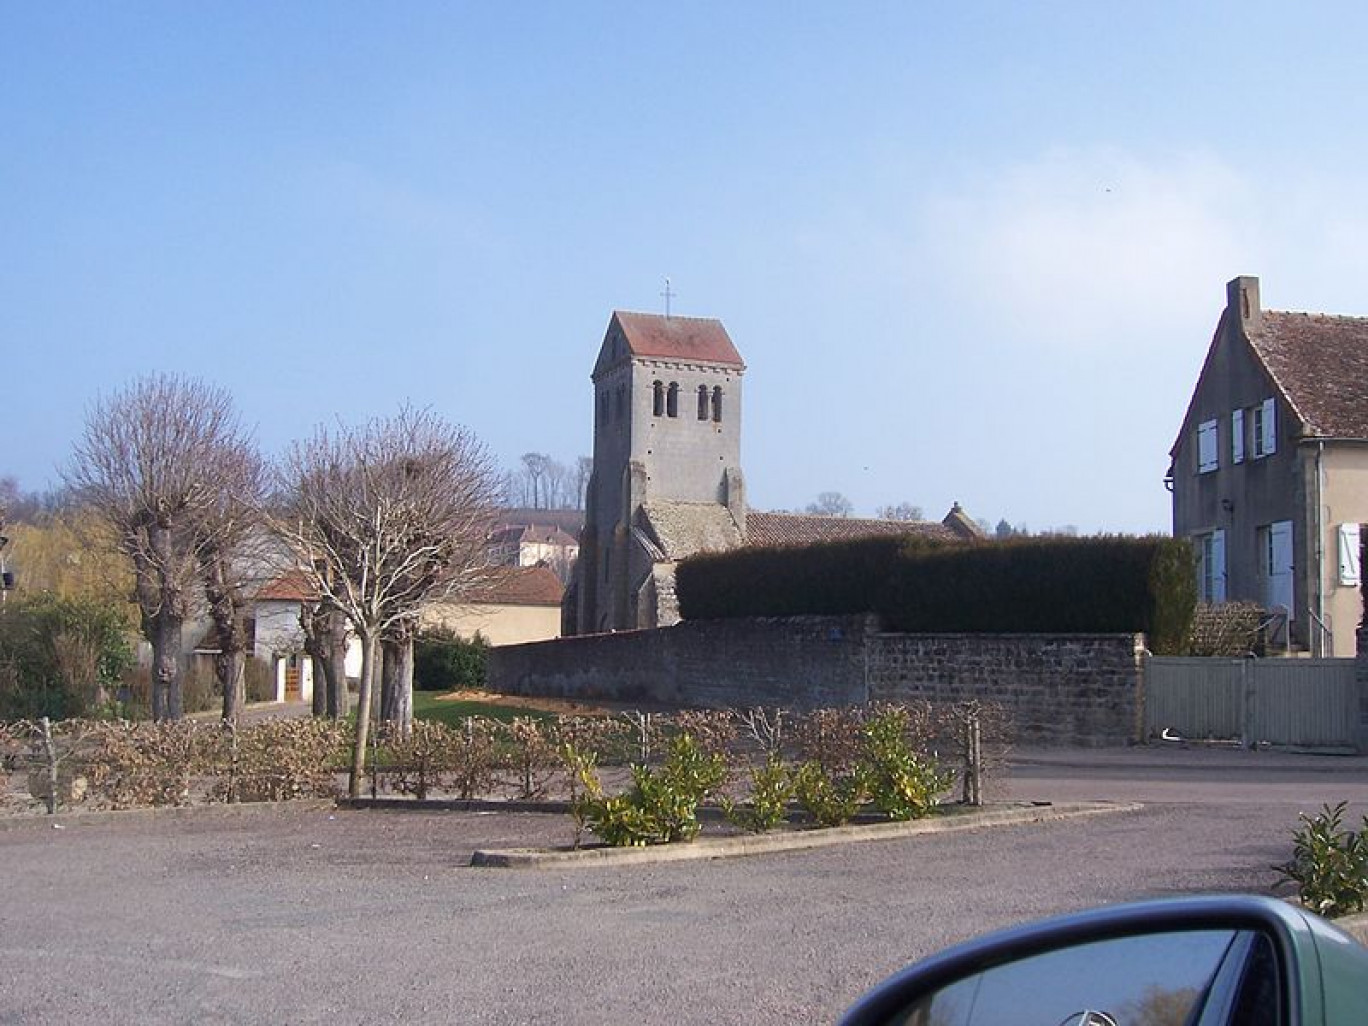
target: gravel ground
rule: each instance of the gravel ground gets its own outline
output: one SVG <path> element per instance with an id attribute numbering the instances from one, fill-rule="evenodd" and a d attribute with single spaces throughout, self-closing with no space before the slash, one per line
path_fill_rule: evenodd
<path id="1" fill-rule="evenodd" d="M 473 849 L 564 843 L 570 833 L 565 818 L 520 814 L 345 812 L 317 808 L 205 809 L 186 814 L 71 819 L 63 830 L 32 822 L 0 832 L 0 862 L 8 884 L 0 918 L 0 1023 L 313 1023 L 448 1022 L 480 1024 L 719 1023 L 828 1023 L 865 988 L 908 961 L 985 930 L 1059 912 L 1131 898 L 1208 891 L 1269 891 L 1299 812 L 1342 797 L 1368 808 L 1368 775 L 1362 762 L 1262 761 L 1252 752 L 1193 757 L 1024 754 L 1009 789 L 1023 797 L 1134 798 L 1151 802 L 1143 811 L 1040 826 L 1003 828 L 742 859 L 613 868 L 519 871 L 469 868 Z"/>

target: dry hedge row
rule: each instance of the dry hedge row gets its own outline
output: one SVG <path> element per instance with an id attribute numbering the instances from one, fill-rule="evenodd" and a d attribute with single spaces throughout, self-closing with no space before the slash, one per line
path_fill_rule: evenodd
<path id="1" fill-rule="evenodd" d="M 521 718 L 508 722 L 473 716 L 453 726 L 421 720 L 405 733 L 383 727 L 376 732 L 370 760 L 372 794 L 532 799 L 567 796 L 574 786 L 569 753 L 592 754 L 599 766 L 658 764 L 671 737 L 690 733 L 706 752 L 723 754 L 733 781 L 747 777 L 746 770 L 776 755 L 793 762 L 817 762 L 830 772 L 842 772 L 854 761 L 862 725 L 876 708 L 846 707 L 801 713 L 772 709 L 632 713 L 600 717 Z M 3 789 L 10 809 L 45 802 L 49 810 L 72 805 L 112 809 L 335 796 L 343 792 L 352 736 L 350 725 L 328 720 L 271 720 L 236 728 L 214 722 L 26 721 L 0 725 L 0 755 L 5 776 L 27 774 Z M 918 750 L 977 780 L 1000 764 L 1010 739 L 1010 723 L 1000 706 L 976 702 L 942 706 L 907 704 L 908 741 Z"/>

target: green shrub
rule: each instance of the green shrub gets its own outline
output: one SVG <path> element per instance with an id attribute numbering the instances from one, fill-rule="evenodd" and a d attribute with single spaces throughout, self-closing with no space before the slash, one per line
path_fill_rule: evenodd
<path id="1" fill-rule="evenodd" d="M 1346 803 L 1341 802 L 1334 806 L 1325 805 L 1314 818 L 1301 813 L 1302 827 L 1294 833 L 1294 853 L 1291 862 L 1276 867 L 1283 879 L 1297 883 L 1299 897 L 1304 905 L 1319 914 L 1332 918 L 1363 911 L 1368 893 L 1368 816 L 1364 817 L 1359 832 L 1341 827 Z"/>
<path id="2" fill-rule="evenodd" d="M 859 774 L 839 776 L 828 773 L 819 763 L 811 761 L 801 765 L 793 775 L 794 795 L 799 805 L 822 827 L 833 827 L 847 824 L 857 813 L 868 797 Z"/>
<path id="3" fill-rule="evenodd" d="M 724 814 L 730 822 L 748 832 L 763 833 L 771 830 L 786 822 L 789 810 L 788 806 L 794 794 L 794 784 L 791 774 L 778 753 L 771 753 L 762 766 L 750 768 L 750 797 L 744 802 L 738 803 L 729 798 L 723 798 L 720 803 Z"/>
<path id="4" fill-rule="evenodd" d="M 891 707 L 880 711 L 868 719 L 861 733 L 861 748 L 856 773 L 871 802 L 892 820 L 907 820 L 926 817 L 935 811 L 938 799 L 954 782 L 954 774 L 943 769 L 933 760 L 918 754 L 908 737 L 910 714 L 905 707 Z"/>
<path id="5" fill-rule="evenodd" d="M 614 846 L 635 846 L 693 840 L 699 830 L 697 806 L 726 781 L 726 764 L 722 755 L 706 753 L 691 734 L 681 732 L 671 740 L 665 763 L 656 771 L 638 763 L 631 767 L 633 786 L 627 793 L 607 796 L 591 766 L 580 771 L 584 794 L 574 805 L 574 815 L 605 843 Z"/>
<path id="6" fill-rule="evenodd" d="M 414 686 L 420 690 L 445 691 L 483 688 L 486 681 L 486 661 L 489 644 L 478 632 L 473 639 L 463 639 L 447 628 L 434 628 L 421 633 L 414 641 Z"/>
<path id="7" fill-rule="evenodd" d="M 47 592 L 6 601 L 0 608 L 0 719 L 38 718 L 44 716 L 54 719 L 85 715 L 109 703 L 134 662 L 126 610 L 122 604 L 91 598 L 62 598 Z"/>

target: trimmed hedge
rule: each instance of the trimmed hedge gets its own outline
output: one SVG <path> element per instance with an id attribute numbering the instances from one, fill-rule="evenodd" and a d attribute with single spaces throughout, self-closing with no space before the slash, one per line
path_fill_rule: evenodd
<path id="1" fill-rule="evenodd" d="M 681 613 L 686 619 L 876 613 L 887 630 L 918 633 L 1146 633 L 1155 653 L 1182 652 L 1197 602 L 1190 545 L 1181 539 L 1152 537 L 1038 538 L 959 544 L 883 538 L 785 549 L 748 549 L 696 557 L 681 563 L 676 577 Z"/>

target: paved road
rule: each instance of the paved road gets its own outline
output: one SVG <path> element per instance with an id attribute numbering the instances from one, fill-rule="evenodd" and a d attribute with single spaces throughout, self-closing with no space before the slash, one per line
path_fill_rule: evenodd
<path id="1" fill-rule="evenodd" d="M 1156 752 L 1020 753 L 1010 790 L 1032 798 L 1136 797 L 1151 803 L 1141 812 L 1050 825 L 937 836 L 747 859 L 591 870 L 517 871 L 472 869 L 465 865 L 474 847 L 563 842 L 568 825 L 558 818 L 461 814 L 203 810 L 184 816 L 138 816 L 54 830 L 45 825 L 0 831 L 0 861 L 7 884 L 0 910 L 0 1023 L 328 1023 L 451 1022 L 478 1024 L 723 1023 L 826 1023 L 867 986 L 909 960 L 984 930 L 1054 913 L 1127 898 L 1216 890 L 1268 891 L 1299 811 L 1345 797 L 1368 809 L 1368 762 L 1259 753 Z"/>

